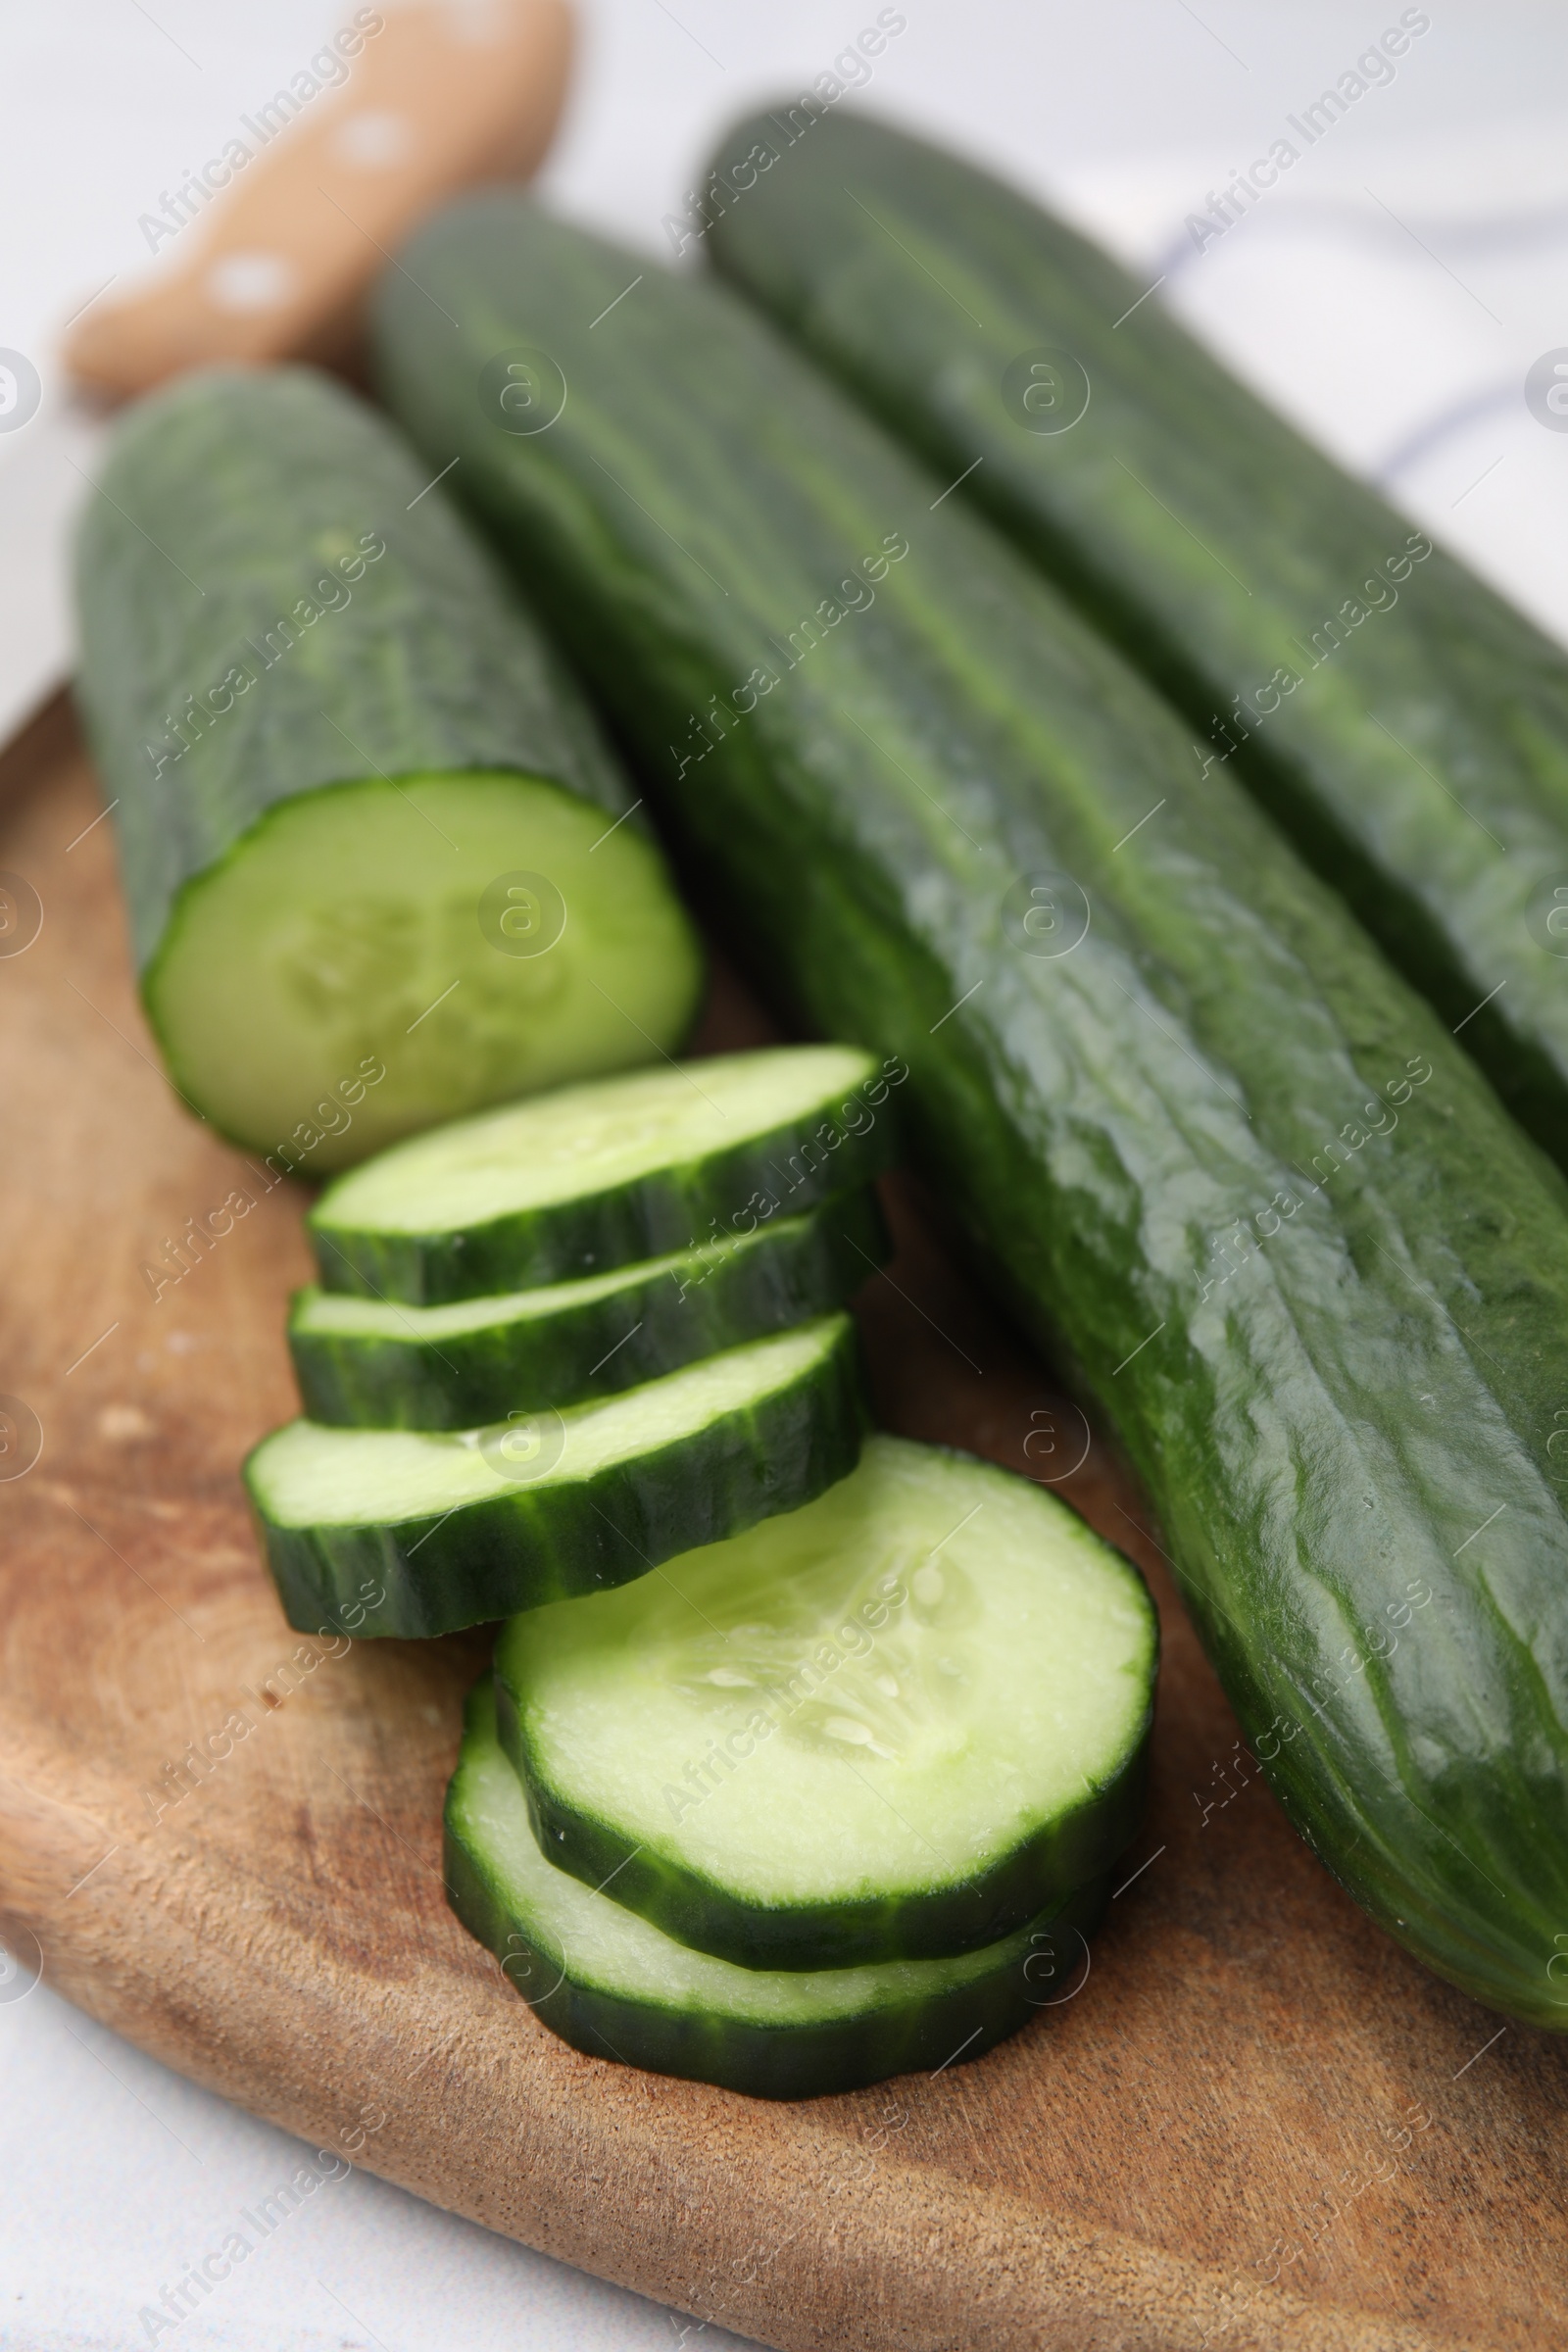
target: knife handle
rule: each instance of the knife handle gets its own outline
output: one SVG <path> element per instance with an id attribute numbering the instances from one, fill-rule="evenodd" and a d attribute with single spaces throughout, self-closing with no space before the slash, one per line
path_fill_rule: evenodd
<path id="1" fill-rule="evenodd" d="M 110 396 L 130 397 L 184 369 L 216 362 L 260 364 L 300 357 L 331 363 L 351 349 L 361 324 L 365 294 L 418 218 L 469 184 L 529 176 L 548 148 L 564 100 L 574 38 L 568 0 L 384 0 L 355 12 L 330 45 L 348 78 L 313 96 L 300 85 L 321 78 L 306 68 L 245 117 L 216 167 L 231 175 L 206 211 L 207 182 L 187 181 L 167 218 L 190 215 L 164 271 L 142 293 L 90 306 L 67 341 L 66 364 L 79 380 Z"/>

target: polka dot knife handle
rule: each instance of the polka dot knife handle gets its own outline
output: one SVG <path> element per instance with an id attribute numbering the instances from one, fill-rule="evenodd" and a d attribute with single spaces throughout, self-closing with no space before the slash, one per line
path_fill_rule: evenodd
<path id="1" fill-rule="evenodd" d="M 143 234 L 167 265 L 140 294 L 90 306 L 68 339 L 66 358 L 74 375 L 102 393 L 130 397 L 184 369 L 211 363 L 340 358 L 353 344 L 365 291 L 418 218 L 469 184 L 528 176 L 543 158 L 558 121 L 572 54 L 569 0 L 383 0 L 355 10 L 318 51 L 241 118 L 235 134 L 142 219 Z"/>

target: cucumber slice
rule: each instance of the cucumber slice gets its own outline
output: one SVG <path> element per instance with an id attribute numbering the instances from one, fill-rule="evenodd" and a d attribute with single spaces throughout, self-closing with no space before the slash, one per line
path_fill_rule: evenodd
<path id="1" fill-rule="evenodd" d="M 311 1213 L 310 1226 L 324 1287 L 422 1305 L 487 1296 L 617 1267 L 690 1247 L 694 1233 L 747 1234 L 778 1212 L 808 1209 L 841 1189 L 868 1182 L 893 1162 L 893 1137 L 885 1104 L 898 1078 L 859 1049 L 830 1045 L 756 1051 L 587 1085 L 478 1116 L 406 1143 L 331 1185 Z"/>
<path id="2" fill-rule="evenodd" d="M 341 1621 L 365 1636 L 430 1637 L 639 1577 L 678 1552 L 729 1537 L 770 1513 L 794 1510 L 855 1467 L 866 1422 L 855 1324 L 841 1312 L 709 1358 L 607 1401 L 528 1413 L 459 1434 L 331 1428 L 299 1419 L 261 1442 L 244 1467 L 270 1565 L 290 1623 L 306 1631 Z"/>
<path id="3" fill-rule="evenodd" d="M 592 1890 L 545 1859 L 532 1834 L 522 1790 L 496 1737 L 494 1693 L 487 1683 L 472 1692 L 445 1812 L 445 1874 L 451 1905 L 547 2027 L 582 2052 L 760 2096 L 797 2099 L 847 2091 L 903 2072 L 970 2062 L 1029 2021 L 1083 1988 L 1090 1936 L 1104 1906 L 1105 1880 L 1081 1888 L 1005 1939 L 959 1957 L 806 1972 L 745 1968 L 682 1946 L 604 1893 Z"/>
<path id="4" fill-rule="evenodd" d="M 495 1661 L 501 1736 L 526 1787 L 535 1830 L 551 1860 L 595 1886 L 613 1877 L 616 1899 L 684 1943 L 756 1968 L 821 1969 L 873 1960 L 939 1956 L 991 1943 L 1109 1865 L 1137 1828 L 1157 1652 L 1157 1619 L 1139 1573 L 1059 1501 L 1026 1480 L 969 1456 L 878 1435 L 854 1474 L 808 1506 L 675 1562 L 660 1579 L 534 1615 L 504 1633 Z"/>
<path id="5" fill-rule="evenodd" d="M 732 1237 L 568 1284 L 423 1308 L 312 1289 L 296 1294 L 289 1326 L 290 1347 L 306 1411 L 318 1424 L 427 1430 L 465 1429 L 503 1417 L 509 1410 L 562 1407 L 633 1388 L 695 1361 L 841 1306 L 891 1251 L 875 1193 L 864 1190 L 836 1198 L 812 1213 L 774 1220 L 746 1237 Z"/>

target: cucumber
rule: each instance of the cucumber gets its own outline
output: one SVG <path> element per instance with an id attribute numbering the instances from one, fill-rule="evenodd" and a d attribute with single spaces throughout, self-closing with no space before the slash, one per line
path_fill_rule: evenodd
<path id="1" fill-rule="evenodd" d="M 1568 1185 L 1506 1116 L 1477 1069 L 1223 767 L 1200 774 L 1186 725 L 1053 587 L 722 287 L 673 277 L 495 193 L 427 222 L 405 258 L 458 326 L 443 326 L 394 272 L 377 297 L 385 389 L 432 469 L 462 455 L 456 478 L 535 583 L 662 794 L 663 809 L 758 978 L 803 1021 L 908 1064 L 899 1105 L 911 1152 L 1023 1321 L 1099 1398 L 1153 1500 L 1186 1595 L 1246 1734 L 1293 1820 L 1371 1915 L 1431 1967 L 1507 2013 L 1561 2029 L 1568 1892 L 1568 1525 L 1562 1504 L 1568 1397 Z M 552 430 L 524 440 L 496 428 L 471 395 L 484 357 L 520 342 L 553 352 L 572 394 Z"/>
<path id="2" fill-rule="evenodd" d="M 1568 658 L 1502 598 L 1315 448 L 1221 367 L 1127 273 L 1082 237 L 984 172 L 895 128 L 836 113 L 714 219 L 705 246 L 725 275 L 777 318 L 882 418 L 993 516 L 1175 700 L 1200 735 L 1188 761 L 1229 762 L 1452 1027 L 1537 1140 L 1568 1165 L 1568 1004 L 1560 908 L 1568 905 Z M 718 171 L 763 144 L 783 159 L 788 131 L 761 116 L 721 142 Z"/>
<path id="3" fill-rule="evenodd" d="M 887 1231 L 873 1193 L 857 1190 L 808 1212 L 573 1283 L 423 1309 L 311 1288 L 296 1294 L 287 1330 L 306 1414 L 316 1423 L 435 1431 L 467 1428 L 504 1417 L 510 1410 L 563 1407 L 635 1387 L 694 1361 L 840 1306 L 891 1253 Z"/>
<path id="4" fill-rule="evenodd" d="M 448 1302 L 568 1279 L 690 1248 L 710 1228 L 720 1238 L 754 1232 L 779 1211 L 810 1208 L 840 1189 L 867 1182 L 892 1164 L 896 1141 L 884 1106 L 906 1071 L 890 1063 L 891 1075 L 857 1048 L 806 1047 L 728 1054 L 560 1092 L 413 1140 L 336 1182 L 317 1202 L 308 1221 L 323 1287 L 416 1304 Z"/>
<path id="5" fill-rule="evenodd" d="M 409 1131 L 535 1089 L 654 1059 L 686 1033 L 702 982 L 698 945 L 624 780 L 565 670 L 425 472 L 368 408 L 313 370 L 204 371 L 138 405 L 117 428 L 99 496 L 88 500 L 75 562 L 82 651 L 77 690 L 116 824 L 146 1010 L 175 1088 L 224 1135 L 268 1156 L 273 1175 L 336 1169 Z"/>
<path id="6" fill-rule="evenodd" d="M 584 2053 L 758 2096 L 787 2099 L 848 2091 L 899 2073 L 969 2063 L 1005 2036 L 1082 1990 L 1089 1965 L 1088 1940 L 1105 1904 L 1104 1882 L 1082 1888 L 1004 1940 L 958 1958 L 898 1962 L 808 1973 L 751 1969 L 685 1948 L 629 1910 L 546 1861 L 531 1832 L 522 1790 L 496 1738 L 494 1694 L 487 1683 L 472 1692 L 445 1812 L 445 1878 L 452 1907 L 476 1939 L 493 1951 L 511 1982 L 550 2030 Z"/>
<path id="7" fill-rule="evenodd" d="M 672 1562 L 665 1576 L 514 1619 L 495 1653 L 500 1738 L 525 1787 L 534 1833 L 551 1861 L 636 1911 L 678 1941 L 750 1968 L 812 1970 L 943 1956 L 994 1943 L 1112 1864 L 1139 1825 L 1158 1641 L 1153 1608 L 1138 1572 L 1054 1495 L 972 1455 L 872 1436 L 855 1471 L 809 1504 Z"/>
<path id="8" fill-rule="evenodd" d="M 463 1434 L 331 1428 L 297 1420 L 261 1442 L 243 1471 L 270 1568 L 290 1623 L 306 1631 L 342 1619 L 366 1635 L 424 1638 L 638 1578 L 680 1551 L 729 1537 L 773 1512 L 792 1510 L 851 1471 L 858 1457 L 865 1418 L 854 1324 L 840 1312 L 718 1354 L 608 1400 L 521 1413 Z"/>

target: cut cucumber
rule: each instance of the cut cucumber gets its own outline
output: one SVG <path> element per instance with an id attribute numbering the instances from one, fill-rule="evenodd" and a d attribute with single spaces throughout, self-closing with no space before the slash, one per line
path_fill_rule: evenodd
<path id="1" fill-rule="evenodd" d="M 803 1210 L 844 1188 L 867 1182 L 893 1162 L 893 1133 L 885 1103 L 906 1067 L 893 1056 L 890 1070 L 859 1049 L 830 1045 L 751 1052 L 564 1090 L 411 1141 L 334 1184 L 312 1210 L 310 1225 L 324 1287 L 421 1305 L 483 1297 L 626 1265 L 690 1247 L 708 1232 L 744 1236 L 781 1210 Z"/>
<path id="2" fill-rule="evenodd" d="M 684 917 L 670 900 L 657 849 L 626 826 L 608 837 L 605 809 L 541 777 L 452 773 L 330 785 L 275 803 L 180 894 L 142 989 L 175 1085 L 224 1132 L 308 1174 L 328 1173 L 404 1135 L 486 1103 L 650 1059 L 649 1039 L 678 1043 L 694 1006 L 699 970 Z M 508 921 L 561 927 L 553 944 L 527 956 L 501 945 Z M 498 877 L 516 895 L 498 911 L 490 903 Z"/>
<path id="3" fill-rule="evenodd" d="M 730 1237 L 572 1283 L 425 1308 L 311 1289 L 295 1295 L 288 1338 L 306 1412 L 318 1424 L 436 1431 L 470 1428 L 517 1410 L 562 1407 L 641 1385 L 695 1361 L 841 1306 L 891 1251 L 875 1193 L 858 1189 L 804 1215 L 778 1218 L 745 1237 Z"/>
<path id="4" fill-rule="evenodd" d="M 445 1811 L 445 1875 L 452 1907 L 546 2025 L 582 2052 L 760 2096 L 800 2098 L 846 2091 L 905 2072 L 970 2062 L 1030 2020 L 1081 1991 L 1089 1964 L 1087 1940 L 1104 1907 L 1105 1882 L 1082 1888 L 1004 1940 L 960 1957 L 807 1972 L 747 1969 L 684 1947 L 620 1904 L 547 1862 L 534 1839 L 521 1788 L 496 1738 L 494 1695 L 487 1683 L 469 1697 L 461 1751 Z"/>
<path id="5" fill-rule="evenodd" d="M 402 1135 L 501 1099 L 654 1059 L 685 1035 L 701 985 L 701 955 L 653 839 L 573 680 L 425 470 L 372 410 L 312 369 L 205 370 L 137 405 L 116 428 L 101 496 L 87 501 L 76 560 L 82 653 L 77 688 L 115 818 L 147 1011 L 176 1089 L 223 1133 L 270 1157 L 275 1173 L 326 1174 Z"/>
<path id="6" fill-rule="evenodd" d="M 991 1943 L 1108 1866 L 1137 1829 L 1157 1650 L 1157 1621 L 1139 1573 L 1059 1501 L 1026 1480 L 966 1455 L 883 1436 L 870 1438 L 857 1472 L 805 1507 L 674 1562 L 662 1578 L 532 1615 L 507 1630 L 495 1656 L 501 1738 L 526 1786 L 534 1829 L 550 1859 L 593 1886 L 612 1880 L 616 1899 L 682 1942 L 751 1968 L 807 1969 L 943 1955 Z"/>
<path id="7" fill-rule="evenodd" d="M 865 1419 L 855 1326 L 842 1312 L 707 1359 L 608 1401 L 527 1413 L 461 1434 L 331 1428 L 298 1420 L 261 1442 L 244 1468 L 270 1568 L 291 1624 L 310 1631 L 342 1619 L 367 1636 L 429 1637 L 636 1578 L 679 1552 L 732 1536 L 767 1514 L 793 1510 L 852 1470 L 858 1456 Z"/>

